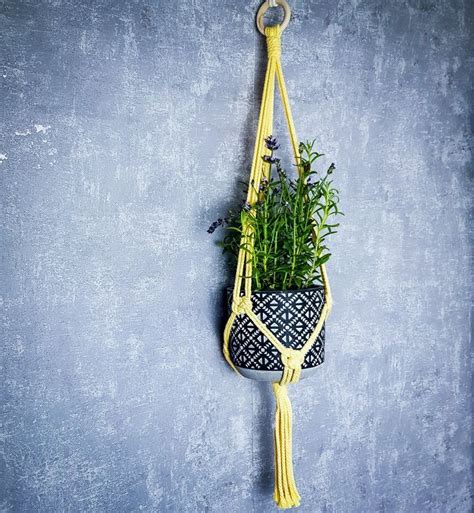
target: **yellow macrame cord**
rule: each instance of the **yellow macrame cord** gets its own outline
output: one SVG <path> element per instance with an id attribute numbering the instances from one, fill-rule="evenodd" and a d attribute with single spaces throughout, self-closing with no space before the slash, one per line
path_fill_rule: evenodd
<path id="1" fill-rule="evenodd" d="M 276 414 L 274 435 L 275 451 L 275 477 L 274 500 L 280 508 L 292 508 L 300 505 L 300 497 L 297 490 L 293 472 L 292 453 L 292 410 L 287 388 L 288 384 L 298 383 L 302 366 L 306 355 L 317 339 L 332 307 L 332 299 L 325 265 L 320 266 L 325 296 L 325 302 L 319 319 L 311 335 L 300 350 L 286 348 L 252 310 L 252 261 L 250 256 L 253 245 L 253 234 L 249 225 L 243 227 L 242 242 L 238 257 L 233 292 L 231 314 L 225 326 L 223 352 L 228 364 L 238 373 L 238 371 L 230 357 L 229 342 L 233 323 L 238 315 L 247 315 L 255 325 L 280 353 L 284 370 L 280 381 L 272 384 L 276 402 Z M 261 157 L 269 152 L 265 145 L 265 138 L 273 133 L 273 116 L 275 89 L 275 77 L 278 84 L 296 165 L 298 169 L 300 163 L 299 146 L 293 121 L 280 60 L 281 52 L 281 27 L 277 25 L 265 28 L 268 53 L 268 59 L 250 177 L 250 182 L 257 184 L 265 177 L 269 180 L 270 166 Z M 252 209 L 258 199 L 256 187 L 248 187 L 247 202 Z"/>

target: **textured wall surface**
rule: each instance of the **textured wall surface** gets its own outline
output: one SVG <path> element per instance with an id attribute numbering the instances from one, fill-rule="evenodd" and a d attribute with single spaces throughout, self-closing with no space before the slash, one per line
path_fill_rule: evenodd
<path id="1" fill-rule="evenodd" d="M 213 0 L 151 1 L 2 0 L 1 4 L 1 140 L 0 145 L 2 349 L 2 442 L 1 512 L 273 512 L 272 440 L 273 400 L 268 386 L 237 378 L 227 366 L 220 352 L 224 287 L 232 280 L 206 228 L 238 200 L 239 181 L 248 177 L 265 57 L 264 42 L 253 26 L 257 1 Z M 284 36 L 283 61 L 299 137 L 317 138 L 320 149 L 334 162 L 345 215 L 329 267 L 336 304 L 328 326 L 326 362 L 315 377 L 293 387 L 296 477 L 304 501 L 299 511 L 311 513 L 469 513 L 470 497 L 469 243 L 467 217 L 469 205 L 469 52 L 472 11 L 469 0 L 292 0 L 293 19 Z M 276 132 L 288 150 L 287 136 L 278 110 Z"/>

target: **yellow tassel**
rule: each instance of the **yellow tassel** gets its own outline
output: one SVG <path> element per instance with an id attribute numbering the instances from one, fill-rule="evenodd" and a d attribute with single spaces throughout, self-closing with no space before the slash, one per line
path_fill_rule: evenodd
<path id="1" fill-rule="evenodd" d="M 275 446 L 275 480 L 274 499 L 278 507 L 284 509 L 300 506 L 300 497 L 296 487 L 293 473 L 292 452 L 292 411 L 290 399 L 289 399 L 286 385 L 281 385 L 278 383 L 273 383 L 273 389 L 276 400 L 276 415 L 274 436 Z"/>

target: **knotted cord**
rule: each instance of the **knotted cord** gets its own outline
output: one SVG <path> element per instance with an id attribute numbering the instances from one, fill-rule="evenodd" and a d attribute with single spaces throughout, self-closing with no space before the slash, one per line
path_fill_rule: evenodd
<path id="1" fill-rule="evenodd" d="M 305 357 L 317 339 L 332 307 L 332 298 L 325 266 L 321 264 L 321 273 L 325 295 L 325 302 L 318 321 L 311 335 L 299 350 L 294 350 L 283 345 L 252 309 L 252 250 L 254 246 L 254 234 L 250 225 L 246 223 L 243 227 L 242 241 L 238 256 L 233 292 L 231 314 L 225 326 L 223 352 L 228 364 L 239 373 L 230 356 L 229 343 L 232 327 L 238 315 L 247 315 L 255 325 L 280 353 L 283 366 L 281 381 L 273 383 L 273 390 L 276 401 L 276 413 L 274 437 L 275 443 L 275 479 L 274 500 L 280 508 L 291 508 L 301 504 L 293 473 L 292 454 L 292 410 L 287 388 L 288 384 L 298 383 Z M 270 153 L 265 144 L 265 138 L 272 134 L 275 88 L 275 78 L 278 84 L 296 165 L 300 173 L 300 160 L 299 147 L 281 65 L 281 25 L 265 27 L 265 32 L 267 43 L 268 60 L 258 123 L 247 198 L 247 203 L 254 214 L 254 204 L 258 199 L 258 186 L 263 178 L 269 179 L 270 165 L 261 158 Z"/>

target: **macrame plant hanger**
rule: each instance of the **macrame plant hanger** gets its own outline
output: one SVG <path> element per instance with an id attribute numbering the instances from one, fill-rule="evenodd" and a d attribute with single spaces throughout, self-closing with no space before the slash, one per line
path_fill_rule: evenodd
<path id="1" fill-rule="evenodd" d="M 318 337 L 329 314 L 332 304 L 329 282 L 324 264 L 320 267 L 325 296 L 325 302 L 319 319 L 312 333 L 301 349 L 297 350 L 285 347 L 255 313 L 252 308 L 252 262 L 251 255 L 254 242 L 254 236 L 251 225 L 243 226 L 243 234 L 238 258 L 233 291 L 231 313 L 225 328 L 223 351 L 228 364 L 238 373 L 238 371 L 230 357 L 229 344 L 230 335 L 235 319 L 240 315 L 247 315 L 256 326 L 280 353 L 284 371 L 280 380 L 272 384 L 276 402 L 276 413 L 274 434 L 275 478 L 274 499 L 279 508 L 291 508 L 300 505 L 300 496 L 297 490 L 293 472 L 292 453 L 292 410 L 287 388 L 288 384 L 297 383 L 300 378 L 302 365 L 306 355 Z M 296 134 L 281 65 L 281 34 L 288 24 L 291 12 L 286 0 L 272 0 L 274 4 L 280 5 L 285 10 L 285 17 L 282 24 L 264 27 L 263 14 L 273 3 L 269 0 L 260 7 L 257 16 L 257 25 L 261 33 L 266 36 L 268 59 L 250 177 L 250 182 L 258 185 L 254 187 L 248 186 L 247 203 L 252 207 L 258 199 L 257 187 L 263 178 L 270 179 L 270 165 L 261 158 L 270 153 L 265 144 L 265 138 L 272 134 L 275 90 L 275 80 L 277 81 L 297 169 L 300 171 L 299 143 Z"/>

